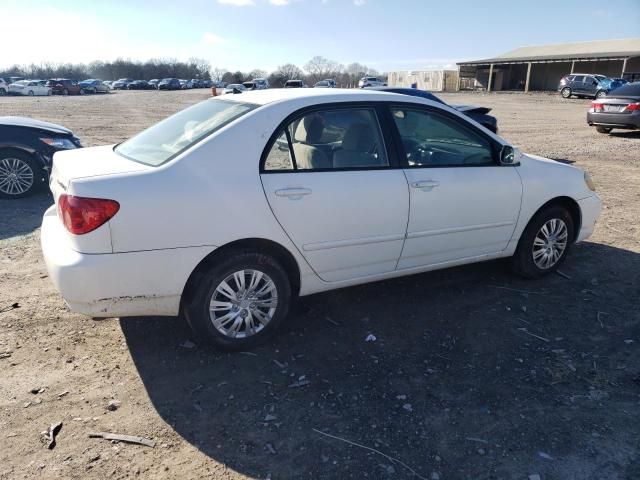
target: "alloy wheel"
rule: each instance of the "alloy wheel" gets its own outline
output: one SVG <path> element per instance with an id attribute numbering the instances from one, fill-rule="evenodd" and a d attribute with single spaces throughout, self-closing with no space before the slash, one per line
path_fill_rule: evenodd
<path id="1" fill-rule="evenodd" d="M 532 254 L 534 262 L 539 269 L 546 270 L 556 265 L 561 258 L 566 249 L 568 241 L 568 231 L 567 226 L 563 220 L 556 218 L 552 218 L 541 227 L 536 236 L 533 243 Z"/>
<path id="2" fill-rule="evenodd" d="M 216 329 L 226 337 L 235 338 L 245 338 L 255 335 L 264 329 L 274 317 L 278 303 L 278 294 L 275 282 L 265 273 L 257 270 L 248 269 L 237 271 L 227 277 L 217 286 L 212 295 L 209 306 L 210 319 Z"/>
<path id="3" fill-rule="evenodd" d="M 29 190 L 33 185 L 34 181 L 34 173 L 30 165 L 22 159 L 9 157 L 0 159 L 0 192 L 9 195 L 18 195 L 23 194 Z"/>

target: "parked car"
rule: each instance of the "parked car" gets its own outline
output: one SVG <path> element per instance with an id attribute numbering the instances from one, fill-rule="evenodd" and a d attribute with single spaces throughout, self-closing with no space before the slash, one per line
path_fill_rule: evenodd
<path id="1" fill-rule="evenodd" d="M 158 84 L 160 80 L 158 79 L 151 79 L 148 83 L 152 88 L 156 89 L 158 88 Z"/>
<path id="2" fill-rule="evenodd" d="M 635 130 L 640 129 L 640 82 L 628 83 L 610 92 L 606 98 L 596 99 L 587 114 L 587 123 L 591 126 L 595 126 L 598 133 L 610 133 L 612 129 L 631 129 Z"/>
<path id="3" fill-rule="evenodd" d="M 255 90 L 257 89 L 257 87 L 255 83 L 251 81 L 247 81 L 242 83 L 248 91 Z"/>
<path id="4" fill-rule="evenodd" d="M 135 80 L 128 85 L 128 89 L 131 90 L 147 90 L 154 87 L 150 87 L 149 83 L 143 80 Z"/>
<path id="5" fill-rule="evenodd" d="M 97 93 L 109 93 L 110 89 L 110 86 L 104 82 L 98 79 L 88 79 L 83 81 L 79 82 L 79 87 L 86 93 L 96 94 Z"/>
<path id="6" fill-rule="evenodd" d="M 61 78 L 47 80 L 45 85 L 52 89 L 52 94 L 69 95 L 78 95 L 83 93 L 81 88 L 78 83 L 69 79 Z"/>
<path id="7" fill-rule="evenodd" d="M 214 84 L 215 83 L 210 80 L 203 80 L 202 83 L 202 88 L 212 88 Z"/>
<path id="8" fill-rule="evenodd" d="M 419 97 L 434 101 L 444 105 L 448 105 L 474 120 L 494 133 L 498 131 L 497 118 L 489 114 L 492 108 L 467 105 L 449 105 L 435 95 L 428 91 L 413 88 L 393 87 L 366 87 L 367 90 L 381 91 Z"/>
<path id="9" fill-rule="evenodd" d="M 117 80 L 112 83 L 111 88 L 114 90 L 123 90 L 128 89 L 129 84 L 133 82 L 133 79 L 127 78 L 123 78 L 118 80 Z"/>
<path id="10" fill-rule="evenodd" d="M 30 195 L 47 183 L 52 163 L 52 156 L 57 151 L 80 148 L 81 144 L 71 131 L 61 126 L 28 118 L 18 117 L 0 117 L 0 198 L 18 198 Z"/>
<path id="11" fill-rule="evenodd" d="M 293 79 L 295 80 L 289 80 L 285 82 L 284 87 L 285 88 L 306 88 L 307 86 L 303 80 L 297 80 Z"/>
<path id="12" fill-rule="evenodd" d="M 45 86 L 45 80 L 21 80 L 9 85 L 8 93 L 17 95 L 34 96 L 46 96 L 52 94 L 52 88 Z"/>
<path id="13" fill-rule="evenodd" d="M 255 84 L 255 89 L 259 90 L 268 89 L 269 87 L 269 83 L 267 79 L 263 78 L 256 78 L 251 81 Z"/>
<path id="14" fill-rule="evenodd" d="M 178 90 L 182 88 L 180 80 L 179 80 L 175 78 L 165 78 L 158 83 L 158 89 L 161 90 Z"/>
<path id="15" fill-rule="evenodd" d="M 377 77 L 369 76 L 360 79 L 358 85 L 360 88 L 380 86 L 387 86 L 387 83 Z"/>
<path id="16" fill-rule="evenodd" d="M 554 271 L 563 263 L 573 243 L 591 236 L 602 206 L 590 176 L 576 167 L 533 155 L 526 155 L 461 114 L 437 102 L 411 96 L 359 90 L 335 91 L 273 89 L 234 96 L 213 97 L 178 113 L 118 145 L 56 153 L 51 183 L 55 204 L 45 212 L 41 232 L 42 251 L 51 279 L 72 310 L 92 316 L 113 317 L 184 314 L 198 339 L 229 349 L 247 349 L 267 339 L 284 321 L 293 298 L 318 292 L 489 259 L 508 258 L 514 271 L 526 277 L 539 277 Z"/>
<path id="17" fill-rule="evenodd" d="M 329 82 L 325 80 L 317 82 L 314 84 L 314 88 L 333 88 Z"/>
<path id="18" fill-rule="evenodd" d="M 603 75 L 574 73 L 563 77 L 560 81 L 558 90 L 563 98 L 569 98 L 574 95 L 580 98 L 586 97 L 599 98 L 606 96 L 611 89 L 611 79 Z"/>
<path id="19" fill-rule="evenodd" d="M 223 94 L 230 94 L 246 92 L 248 90 L 247 89 L 244 84 L 235 84 L 231 83 L 233 84 L 228 84 L 225 88 L 223 92 Z"/>
<path id="20" fill-rule="evenodd" d="M 0 96 L 6 95 L 8 92 L 8 87 L 9 85 L 5 79 L 1 78 L 0 79 Z"/>
<path id="21" fill-rule="evenodd" d="M 203 86 L 203 81 L 202 81 L 199 79 L 191 79 L 190 83 L 191 81 L 192 88 L 202 88 Z"/>
<path id="22" fill-rule="evenodd" d="M 8 82 L 9 84 L 18 82 L 19 81 L 25 80 L 25 77 L 13 76 L 14 77 L 9 77 Z"/>

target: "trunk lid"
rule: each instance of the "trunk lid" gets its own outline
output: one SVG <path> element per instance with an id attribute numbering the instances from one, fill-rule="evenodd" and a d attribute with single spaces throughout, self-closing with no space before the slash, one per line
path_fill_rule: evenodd
<path id="1" fill-rule="evenodd" d="M 108 146 L 95 147 L 56 152 L 53 158 L 53 166 L 49 182 L 56 204 L 60 194 L 69 193 L 70 182 L 77 179 L 91 177 L 146 171 L 154 168 L 125 158 L 115 153 L 112 145 Z"/>

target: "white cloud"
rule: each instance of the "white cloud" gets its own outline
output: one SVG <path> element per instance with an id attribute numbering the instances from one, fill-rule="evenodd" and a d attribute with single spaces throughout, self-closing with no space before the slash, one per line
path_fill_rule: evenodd
<path id="1" fill-rule="evenodd" d="M 291 2 L 291 0 L 269 0 L 269 3 L 275 6 L 286 6 L 290 4 Z"/>
<path id="2" fill-rule="evenodd" d="M 244 6 L 251 6 L 255 5 L 255 4 L 254 0 L 218 0 L 218 3 L 223 4 L 241 7 Z"/>
<path id="3" fill-rule="evenodd" d="M 219 45 L 225 43 L 226 43 L 226 39 L 220 36 L 210 32 L 205 32 L 202 38 L 202 43 L 206 44 L 207 45 Z"/>
<path id="4" fill-rule="evenodd" d="M 366 4 L 366 0 L 354 0 L 353 3 L 356 6 L 362 6 Z"/>

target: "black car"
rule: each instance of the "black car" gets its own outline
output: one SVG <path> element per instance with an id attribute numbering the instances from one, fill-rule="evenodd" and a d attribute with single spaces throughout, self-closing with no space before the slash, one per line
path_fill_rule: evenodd
<path id="1" fill-rule="evenodd" d="M 39 188 L 47 184 L 52 163 L 53 154 L 58 151 L 81 148 L 81 143 L 70 130 L 55 124 L 22 117 L 0 117 L 0 198 L 18 198 L 27 196 L 35 192 Z"/>
<path id="2" fill-rule="evenodd" d="M 182 87 L 179 79 L 175 78 L 165 78 L 158 83 L 158 87 L 156 87 L 160 90 L 180 90 Z"/>
<path id="3" fill-rule="evenodd" d="M 368 90 L 372 90 L 415 96 L 434 101 L 444 105 L 448 105 L 463 114 L 469 117 L 494 133 L 498 131 L 497 119 L 493 116 L 488 114 L 492 108 L 464 105 L 449 105 L 438 97 L 427 91 L 413 88 L 391 87 L 364 87 Z"/>
<path id="4" fill-rule="evenodd" d="M 635 130 L 640 129 L 640 82 L 628 83 L 610 92 L 606 97 L 597 99 L 592 102 L 592 107 L 587 113 L 587 123 L 591 126 L 595 126 L 598 133 L 609 133 L 613 129 L 628 129 Z"/>
<path id="5" fill-rule="evenodd" d="M 147 81 L 141 80 L 135 80 L 128 85 L 128 90 L 147 90 L 153 88 Z"/>

